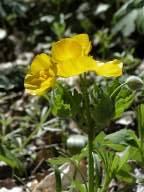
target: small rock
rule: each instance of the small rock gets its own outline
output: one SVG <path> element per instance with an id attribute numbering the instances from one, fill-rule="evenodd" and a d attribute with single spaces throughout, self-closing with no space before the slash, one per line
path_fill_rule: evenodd
<path id="1" fill-rule="evenodd" d="M 7 35 L 7 31 L 4 29 L 0 28 L 0 40 L 3 40 Z"/>

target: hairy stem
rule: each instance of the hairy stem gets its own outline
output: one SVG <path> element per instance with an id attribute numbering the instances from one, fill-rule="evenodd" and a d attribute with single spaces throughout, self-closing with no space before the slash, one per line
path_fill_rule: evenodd
<path id="1" fill-rule="evenodd" d="M 94 192 L 94 168 L 93 151 L 93 141 L 94 135 L 93 126 L 92 124 L 90 108 L 88 90 L 86 75 L 87 74 L 84 74 L 84 78 L 82 79 L 83 83 L 83 89 L 84 101 L 84 105 L 86 116 L 86 120 L 88 132 L 88 188 L 89 192 Z"/>
<path id="2" fill-rule="evenodd" d="M 89 188 L 89 192 L 94 192 L 94 166 L 93 153 L 92 155 L 93 151 L 93 131 L 89 130 L 88 139 L 88 180 Z"/>

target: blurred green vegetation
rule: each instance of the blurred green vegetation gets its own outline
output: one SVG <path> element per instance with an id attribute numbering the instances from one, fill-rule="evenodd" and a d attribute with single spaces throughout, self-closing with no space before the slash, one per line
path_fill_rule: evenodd
<path id="1" fill-rule="evenodd" d="M 97 119 L 103 119 L 103 123 L 98 125 L 100 131 L 104 126 L 106 133 L 109 134 L 121 129 L 120 137 L 127 127 L 135 132 L 129 133 L 130 140 L 135 140 L 138 144 L 137 150 L 139 151 L 140 141 L 136 136 L 131 135 L 137 132 L 137 128 L 135 109 L 138 105 L 144 102 L 144 87 L 136 91 L 132 91 L 127 87 L 121 89 L 117 96 L 112 98 L 115 102 L 114 104 L 108 97 L 120 84 L 125 82 L 128 76 L 135 75 L 144 80 L 144 53 L 143 49 L 144 41 L 144 0 L 130 0 L 126 1 L 122 0 L 88 0 L 43 0 L 39 1 L 35 0 L 1 0 L 0 5 L 0 100 L 0 160 L 5 162 L 11 169 L 10 174 L 13 178 L 15 174 L 22 179 L 24 177 L 24 182 L 32 176 L 37 177 L 38 173 L 44 174 L 44 170 L 49 168 L 48 158 L 55 157 L 66 152 L 66 141 L 69 135 L 80 133 L 77 129 L 70 129 L 69 125 L 70 119 L 73 115 L 80 128 L 84 126 L 84 130 L 80 130 L 81 135 L 86 133 L 85 124 L 85 120 L 80 115 L 80 107 L 77 111 L 77 106 L 83 97 L 70 85 L 60 84 L 50 93 L 44 98 L 33 97 L 26 94 L 24 90 L 23 82 L 26 69 L 32 58 L 36 54 L 42 52 L 49 53 L 51 43 L 61 38 L 70 36 L 79 33 L 88 33 L 93 45 L 92 53 L 96 59 L 104 60 L 111 59 L 115 57 L 121 59 L 124 64 L 124 75 L 120 79 L 113 82 L 109 80 L 98 77 L 92 75 L 88 75 L 88 80 L 89 90 L 92 96 L 91 100 L 92 104 L 91 109 L 94 113 L 93 121 L 100 121 Z M 132 113 L 132 121 L 127 124 L 126 119 L 122 115 L 124 111 Z M 125 124 L 118 123 L 118 118 L 122 116 Z M 51 105 L 53 103 L 51 112 L 47 105 L 47 99 Z M 93 86 L 93 91 L 91 87 L 93 81 L 98 84 Z M 109 140 L 113 140 L 114 135 L 109 135 Z M 80 85 L 80 79 L 75 82 Z M 143 110 L 142 108 L 138 110 L 139 114 Z M 106 158 L 103 153 L 101 153 L 101 157 Z M 112 153 L 111 159 L 116 158 Z M 128 177 L 125 172 L 125 177 L 128 181 Z M 107 111 L 107 106 L 110 106 L 109 111 Z M 121 169 L 121 175 L 125 171 Z M 128 141 L 124 141 L 127 146 Z M 61 87 L 65 87 L 64 91 Z M 66 116 L 66 120 L 62 119 Z M 71 103 L 72 99 L 75 102 Z M 141 138 L 142 133 L 139 133 Z M 109 167 L 111 166 L 109 161 Z M 21 170 L 20 174 L 18 170 Z"/>

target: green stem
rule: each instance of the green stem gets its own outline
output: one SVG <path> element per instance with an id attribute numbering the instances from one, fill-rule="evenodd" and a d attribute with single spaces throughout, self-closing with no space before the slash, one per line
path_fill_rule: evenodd
<path id="1" fill-rule="evenodd" d="M 91 130 L 89 130 L 88 139 L 88 182 L 89 192 L 94 192 L 94 167 L 93 152 L 93 131 Z"/>
<path id="2" fill-rule="evenodd" d="M 140 141 L 139 150 L 141 155 L 142 161 L 143 163 L 144 161 L 144 156 L 143 147 L 144 149 L 143 144 L 143 139 L 144 138 L 140 137 Z"/>
<path id="3" fill-rule="evenodd" d="M 144 154 L 143 149 L 144 149 L 143 145 L 144 141 L 143 143 L 143 138 L 141 134 L 139 134 L 140 136 L 140 145 L 139 149 L 141 154 L 142 161 L 144 162 Z"/>
<path id="4" fill-rule="evenodd" d="M 100 192 L 107 192 L 108 190 L 108 188 L 110 181 L 107 177 L 105 177 L 102 188 Z"/>
<path id="5" fill-rule="evenodd" d="M 82 79 L 83 83 L 83 87 L 84 103 L 84 107 L 87 119 L 86 117 L 86 121 L 88 130 L 88 188 L 89 192 L 94 192 L 94 168 L 93 151 L 93 142 L 94 134 L 92 122 L 91 120 L 89 100 L 88 89 L 87 83 L 86 74 L 84 74 L 84 78 Z"/>
<path id="6" fill-rule="evenodd" d="M 56 192 L 61 192 L 62 190 L 61 176 L 60 172 L 57 166 L 54 167 L 55 172 L 56 186 Z"/>
<path id="7" fill-rule="evenodd" d="M 143 128 L 143 125 L 141 125 L 142 117 L 141 107 L 140 105 L 137 109 L 137 114 L 138 128 L 138 134 L 140 141 L 139 146 L 139 150 L 141 154 L 142 161 L 144 162 L 144 151 L 143 153 L 144 145 L 143 147 L 144 141 L 142 132 Z"/>

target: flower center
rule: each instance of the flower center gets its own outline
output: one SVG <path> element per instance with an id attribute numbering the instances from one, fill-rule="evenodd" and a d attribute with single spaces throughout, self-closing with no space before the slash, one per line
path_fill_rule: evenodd
<path id="1" fill-rule="evenodd" d="M 48 77 L 48 72 L 47 72 L 44 70 L 43 70 L 39 72 L 39 79 L 42 81 L 46 80 Z"/>

